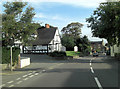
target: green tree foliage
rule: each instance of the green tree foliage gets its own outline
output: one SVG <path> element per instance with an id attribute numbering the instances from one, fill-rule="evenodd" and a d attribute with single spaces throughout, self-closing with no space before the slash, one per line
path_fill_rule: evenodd
<path id="1" fill-rule="evenodd" d="M 103 38 L 107 39 L 107 40 L 110 45 L 119 44 L 120 44 L 120 2 L 108 2 L 104 3 L 101 3 L 99 7 L 96 9 L 91 17 L 86 19 L 87 22 L 91 24 L 88 25 L 89 28 L 90 26 L 93 34 L 93 36 L 101 38 Z"/>
<path id="2" fill-rule="evenodd" d="M 63 46 L 65 46 L 68 52 L 69 51 L 73 51 L 74 50 L 74 46 L 78 46 L 79 51 L 84 52 L 82 53 L 86 53 L 90 52 L 90 44 L 88 39 L 87 36 L 82 37 L 80 36 L 81 32 L 81 29 L 83 25 L 81 23 L 75 22 L 77 23 L 71 23 L 69 24 L 61 30 L 62 34 L 62 41 L 61 41 Z"/>
<path id="3" fill-rule="evenodd" d="M 83 25 L 84 24 L 82 24 L 78 22 L 74 22 L 69 24 L 61 30 L 62 34 L 62 43 L 67 49 L 68 50 L 73 50 L 73 49 L 76 44 L 76 41 L 79 37 L 80 39 L 81 29 Z"/>
<path id="4" fill-rule="evenodd" d="M 77 40 L 76 45 L 78 46 L 79 50 L 80 51 L 85 54 L 87 53 L 88 54 L 91 50 L 90 43 L 87 36 L 86 35 L 78 39 Z"/>
<path id="5" fill-rule="evenodd" d="M 71 36 L 66 35 L 68 36 L 66 36 L 64 35 L 61 40 L 62 44 L 63 45 L 67 48 L 66 49 L 70 51 L 73 50 L 74 46 L 75 46 L 75 42 L 73 37 Z"/>
<path id="6" fill-rule="evenodd" d="M 2 34 L 3 40 L 3 46 L 13 45 L 14 42 L 18 40 L 22 41 L 25 44 L 27 44 L 28 40 L 31 40 L 31 36 L 32 34 L 36 34 L 36 29 L 41 26 L 37 23 L 34 23 L 32 20 L 35 14 L 34 10 L 35 9 L 29 6 L 27 8 L 27 3 L 23 2 L 8 2 L 4 4 L 5 9 L 3 14 L 2 15 L 2 30 L 3 36 Z"/>
<path id="7" fill-rule="evenodd" d="M 81 31 L 82 26 L 84 25 L 78 22 L 74 22 L 69 24 L 61 30 L 62 34 L 65 35 L 73 36 L 75 39 L 80 37 Z"/>

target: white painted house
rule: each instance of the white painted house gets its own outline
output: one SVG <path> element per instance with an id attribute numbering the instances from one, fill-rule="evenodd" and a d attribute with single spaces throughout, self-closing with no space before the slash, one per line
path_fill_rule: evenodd
<path id="1" fill-rule="evenodd" d="M 34 46 L 24 46 L 23 50 L 25 54 L 26 53 L 32 53 L 30 52 L 35 53 L 47 53 L 55 51 L 65 51 L 65 47 L 62 46 L 61 41 L 60 35 L 59 31 L 57 27 L 52 27 L 48 24 L 46 24 L 45 27 L 38 28 L 37 33 L 38 31 L 38 35 L 35 41 L 31 42 L 30 43 Z"/>

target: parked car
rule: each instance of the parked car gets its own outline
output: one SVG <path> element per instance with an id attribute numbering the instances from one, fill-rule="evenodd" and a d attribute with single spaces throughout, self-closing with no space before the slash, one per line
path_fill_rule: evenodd
<path id="1" fill-rule="evenodd" d="M 98 52 L 93 52 L 93 57 L 97 57 L 98 56 Z"/>

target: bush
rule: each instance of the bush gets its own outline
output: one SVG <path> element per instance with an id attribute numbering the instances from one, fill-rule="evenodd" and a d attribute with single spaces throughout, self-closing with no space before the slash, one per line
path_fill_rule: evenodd
<path id="1" fill-rule="evenodd" d="M 11 55 L 10 51 L 10 47 L 2 47 L 2 64 L 6 64 L 10 63 L 10 55 Z M 12 53 L 13 64 L 15 64 L 18 60 L 18 56 L 20 53 L 20 48 L 14 47 L 13 46 L 12 51 L 13 55 Z"/>
<path id="2" fill-rule="evenodd" d="M 61 52 L 57 51 L 55 51 L 49 54 L 49 55 L 53 57 L 62 57 L 66 56 L 66 52 L 60 51 Z"/>

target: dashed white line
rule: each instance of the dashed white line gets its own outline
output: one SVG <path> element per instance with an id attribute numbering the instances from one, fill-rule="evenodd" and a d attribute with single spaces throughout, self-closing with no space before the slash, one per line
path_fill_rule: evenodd
<path id="1" fill-rule="evenodd" d="M 97 77 L 94 77 L 97 84 L 99 88 L 99 89 L 103 89 Z"/>
<path id="2" fill-rule="evenodd" d="M 6 86 L 4 85 L 6 84 L 2 84 L 1 86 L 0 84 L 0 87 Z"/>
<path id="3" fill-rule="evenodd" d="M 92 60 L 92 58 L 90 61 L 91 64 Z"/>
<path id="4" fill-rule="evenodd" d="M 13 87 L 15 85 L 11 85 L 8 87 Z"/>
<path id="5" fill-rule="evenodd" d="M 29 75 L 33 74 L 31 73 L 27 74 Z"/>
<path id="6" fill-rule="evenodd" d="M 22 77 L 27 77 L 29 75 L 25 75 Z"/>
<path id="7" fill-rule="evenodd" d="M 31 72 L 33 73 L 37 72 L 35 71 Z"/>
<path id="8" fill-rule="evenodd" d="M 35 75 L 32 75 L 28 77 L 33 77 Z"/>
<path id="9" fill-rule="evenodd" d="M 33 75 L 38 75 L 40 73 L 36 73 Z"/>
<path id="10" fill-rule="evenodd" d="M 93 69 L 94 68 L 90 67 L 92 73 L 94 73 Z"/>
<path id="11" fill-rule="evenodd" d="M 24 78 L 26 79 L 22 79 L 24 80 L 28 80 L 28 78 Z"/>
<path id="12" fill-rule="evenodd" d="M 20 80 L 22 78 L 18 78 L 15 80 Z"/>
<path id="13" fill-rule="evenodd" d="M 91 67 L 91 62 L 90 65 Z"/>
<path id="14" fill-rule="evenodd" d="M 8 81 L 10 82 L 6 82 L 9 83 L 13 83 L 15 81 Z"/>
<path id="15" fill-rule="evenodd" d="M 15 84 L 19 84 L 23 81 L 19 81 Z"/>

